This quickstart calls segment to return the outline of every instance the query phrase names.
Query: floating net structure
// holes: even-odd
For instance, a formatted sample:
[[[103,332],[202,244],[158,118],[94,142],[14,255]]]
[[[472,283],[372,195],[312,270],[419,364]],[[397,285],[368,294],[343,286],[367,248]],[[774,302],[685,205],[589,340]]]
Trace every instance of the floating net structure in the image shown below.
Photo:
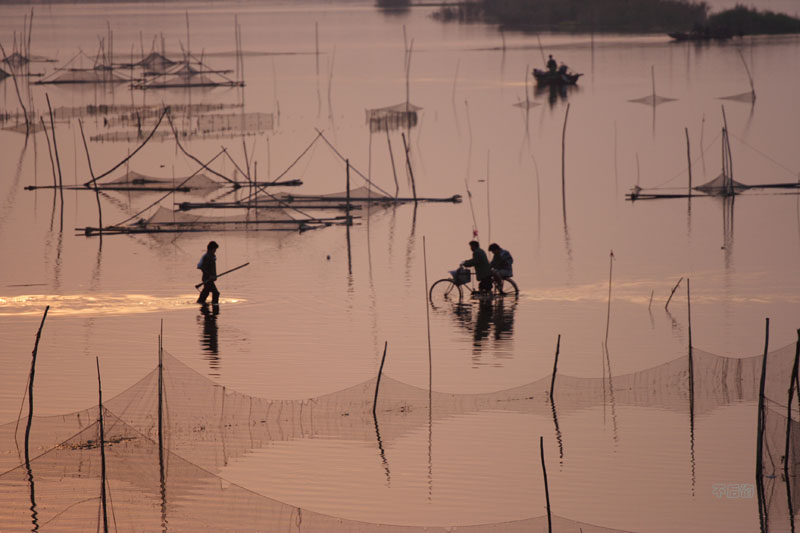
[[[757,482],[763,530],[792,530],[800,492],[797,474],[800,458],[800,398],[796,398],[798,342],[759,355],[740,358],[726,357],[695,349],[685,356],[646,370],[619,376],[599,378],[556,377],[550,402],[551,376],[507,390],[477,394],[451,394],[415,387],[387,376],[377,377],[336,392],[302,400],[274,400],[242,394],[210,380],[162,350],[159,365],[124,392],[98,406],[65,415],[32,418],[28,462],[23,457],[26,418],[0,426],[0,528],[47,527],[68,531],[99,527],[103,520],[125,530],[156,528],[199,531],[226,531],[256,528],[269,531],[336,531],[444,532],[547,531],[546,515],[508,522],[452,527],[403,526],[362,522],[313,512],[249,490],[219,477],[220,470],[232,460],[276,442],[305,438],[336,438],[372,443],[381,454],[409,435],[437,421],[483,411],[526,413],[552,418],[558,433],[557,415],[610,404],[660,408],[686,414],[693,425],[696,416],[735,402],[759,400],[758,452],[759,475]],[[610,532],[615,530],[553,516],[556,531]]]
[[[406,102],[399,104],[366,110],[366,121],[369,126],[371,132],[382,131],[389,131],[404,128],[410,128],[416,126],[418,121],[418,112],[422,110],[422,107]]]

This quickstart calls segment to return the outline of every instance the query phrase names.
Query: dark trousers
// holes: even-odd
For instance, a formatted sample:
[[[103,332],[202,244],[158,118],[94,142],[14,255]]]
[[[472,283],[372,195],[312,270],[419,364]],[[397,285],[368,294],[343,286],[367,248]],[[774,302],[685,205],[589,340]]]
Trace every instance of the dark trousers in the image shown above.
[[[210,293],[212,296],[212,303],[218,303],[220,293],[217,289],[213,281],[207,281],[204,285],[202,290],[198,298],[197,303],[205,303],[208,296]]]

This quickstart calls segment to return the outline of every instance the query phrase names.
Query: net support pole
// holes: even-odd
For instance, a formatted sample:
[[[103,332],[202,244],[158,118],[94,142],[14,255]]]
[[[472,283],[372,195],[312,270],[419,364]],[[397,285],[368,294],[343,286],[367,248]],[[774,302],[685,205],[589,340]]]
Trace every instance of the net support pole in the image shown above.
[[[688,127],[685,127],[685,132],[687,148],[688,172],[688,197],[691,198],[692,196],[692,165],[690,147],[690,143],[689,136]]]
[[[412,167],[410,159],[409,149],[404,132],[401,132],[404,147],[406,162],[411,182],[412,188],[412,192],[415,204],[417,202],[417,196],[416,192],[415,181]]]
[[[349,227],[350,223],[350,212],[351,208],[350,199],[350,168],[349,159],[345,159],[346,165],[346,223]]]
[[[560,349],[560,339],[561,335],[559,333],[557,340],[557,344],[554,361],[554,366],[551,381],[549,395],[550,401],[552,405],[553,402],[554,389],[555,383],[557,370],[557,366]]]
[[[372,412],[374,417],[376,416],[376,409],[378,397],[380,383],[383,369],[387,352],[388,345],[388,341],[385,341],[385,344],[382,358],[377,377],[373,406]]]
[[[58,152],[54,122],[54,114],[50,103],[49,96],[46,92],[46,100],[48,104],[49,115],[51,127],[53,148],[59,179],[59,186],[60,198],[62,214],[63,214],[63,207],[64,203],[63,198],[63,178],[60,164],[60,160]]]
[[[42,331],[47,314],[49,310],[49,306],[46,306],[39,328],[37,332],[33,351],[32,352],[32,359],[28,387],[28,400],[29,410],[25,435],[25,461],[28,466],[30,462],[29,451],[29,441],[32,423],[33,411],[34,407],[33,394],[36,358],[38,351],[38,347]]]
[[[798,384],[798,380],[797,376],[800,357],[800,328],[797,332],[798,337],[792,371],[788,393],[787,410],[786,434],[784,456],[784,477],[788,486],[790,484],[789,477],[790,446],[792,415],[792,404],[794,393]]]
[[[681,277],[673,288],[669,297],[665,305],[665,310],[668,310],[668,306],[673,296],[680,284],[683,279],[683,277]]]
[[[565,186],[565,138],[570,105],[569,102],[566,109],[564,123],[562,131],[562,156],[561,167],[562,173],[562,205],[564,213],[566,213]]]
[[[102,511],[103,529],[104,533],[108,533],[107,499],[106,494],[106,462],[104,446],[104,423],[103,412],[102,391],[99,364],[99,358],[96,356],[96,361],[98,381],[99,415],[99,440],[101,456],[101,497]]]
[[[765,514],[765,499],[763,481],[763,459],[762,455],[763,449],[764,415],[764,395],[766,378],[767,358],[769,342],[769,318],[766,318],[765,333],[765,344],[763,357],[759,390],[758,406],[757,427],[756,469],[756,486],[758,495],[759,513],[761,532],[766,531]]]
[[[552,525],[549,492],[547,477],[546,466],[544,456],[543,442],[543,438],[544,437],[540,436],[540,454],[544,483],[548,524],[548,533],[552,533]]]
[[[384,118],[384,124],[386,132],[387,141],[388,147],[395,185],[396,186],[395,199],[397,199],[399,195],[399,185],[397,177],[397,173],[392,150],[389,132],[388,118]]]

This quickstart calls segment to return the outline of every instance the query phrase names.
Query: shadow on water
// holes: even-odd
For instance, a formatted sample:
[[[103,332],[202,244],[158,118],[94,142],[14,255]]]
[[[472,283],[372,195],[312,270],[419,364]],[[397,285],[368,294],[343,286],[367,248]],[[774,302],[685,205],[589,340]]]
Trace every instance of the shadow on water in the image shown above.
[[[570,94],[575,92],[579,92],[580,88],[576,85],[550,85],[546,86],[534,86],[534,93],[536,97],[541,97],[546,96],[549,107],[553,109],[558,102],[566,103]]]
[[[495,298],[485,300],[481,299],[453,305],[450,309],[458,324],[472,333],[473,357],[475,363],[479,364],[481,353],[490,337],[495,341],[495,346],[500,347],[512,338],[517,299]]]
[[[218,371],[220,366],[217,317],[221,308],[216,304],[209,305],[205,304],[200,307],[200,315],[198,318],[198,322],[202,321],[202,332],[200,341],[203,351],[208,354],[207,359],[212,370]]]

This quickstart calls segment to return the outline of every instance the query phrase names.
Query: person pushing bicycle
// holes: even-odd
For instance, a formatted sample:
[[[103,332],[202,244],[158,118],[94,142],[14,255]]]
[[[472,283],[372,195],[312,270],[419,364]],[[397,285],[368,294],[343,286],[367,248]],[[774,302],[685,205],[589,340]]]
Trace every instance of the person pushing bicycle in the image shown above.
[[[472,258],[462,262],[461,265],[467,267],[474,267],[476,276],[479,283],[479,289],[481,292],[488,293],[491,291],[492,284],[491,268],[485,251],[481,249],[478,241],[473,240],[468,243],[472,251]]]
[[[503,280],[513,277],[513,258],[508,250],[502,249],[496,242],[489,245],[488,249],[493,255],[490,265],[490,273],[496,285],[502,289]]]

